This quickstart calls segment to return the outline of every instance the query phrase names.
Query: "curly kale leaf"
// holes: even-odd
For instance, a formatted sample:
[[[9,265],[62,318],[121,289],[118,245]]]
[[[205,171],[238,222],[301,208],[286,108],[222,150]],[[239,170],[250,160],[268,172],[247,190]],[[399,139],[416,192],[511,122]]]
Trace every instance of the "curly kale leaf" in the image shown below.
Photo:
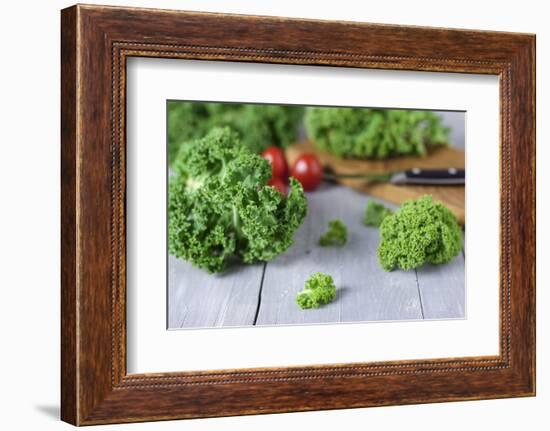
[[[297,140],[299,125],[303,116],[303,108],[294,106],[217,103],[170,101],[168,105],[168,133],[169,163],[172,164],[182,143],[195,138],[203,137],[211,128],[228,126],[237,132],[242,143],[255,153],[260,153],[271,145],[285,147]]]
[[[426,263],[437,264],[447,263],[460,252],[462,245],[462,233],[455,217],[450,210],[440,203],[433,201],[431,196],[427,195],[415,200],[407,201],[392,215],[386,217],[380,227],[381,240],[378,249],[379,262],[384,270],[389,271],[398,268],[405,270],[416,268]]]
[[[333,279],[330,275],[318,272],[313,274],[312,274],[305,284],[304,289],[297,294],[296,299],[297,305],[302,309],[318,308],[322,305],[328,304],[336,298],[336,288]]]
[[[427,153],[428,147],[448,144],[449,129],[442,125],[440,117],[430,111],[353,108],[337,108],[309,107],[306,111],[305,119],[306,129],[311,140],[320,148],[343,158],[354,158],[385,159],[390,157],[407,155],[420,156]]]
[[[365,225],[375,227],[379,227],[384,219],[388,216],[392,214],[391,210],[383,205],[373,200],[369,200],[367,204],[363,221]]]
[[[167,105],[168,158],[170,165],[175,159],[181,143],[206,134],[209,128],[207,121],[209,114],[204,104],[198,103],[169,101]]]
[[[270,260],[290,247],[293,242],[293,234],[303,221],[307,211],[307,202],[301,185],[294,178],[290,179],[288,196],[284,196],[274,188],[266,184],[271,176],[271,168],[268,162],[240,143],[236,133],[227,128],[214,128],[203,138],[188,142],[183,145],[173,166],[173,174],[169,181],[169,193],[168,212],[169,219],[168,242],[170,254],[189,261],[196,266],[211,272],[222,272],[231,260],[240,260],[246,263]]]
[[[319,245],[324,246],[343,246],[347,241],[347,227],[341,220],[336,219],[328,222],[329,230],[322,235],[319,240]]]

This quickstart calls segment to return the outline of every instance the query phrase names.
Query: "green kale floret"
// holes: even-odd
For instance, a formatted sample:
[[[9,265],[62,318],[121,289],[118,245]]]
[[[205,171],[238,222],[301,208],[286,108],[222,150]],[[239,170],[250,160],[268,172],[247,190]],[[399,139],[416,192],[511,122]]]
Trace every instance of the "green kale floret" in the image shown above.
[[[305,123],[309,138],[320,148],[343,158],[385,159],[390,157],[407,155],[420,156],[427,153],[428,147],[435,146],[448,145],[448,139],[449,129],[443,126],[440,117],[428,111],[384,109],[317,107],[310,107],[306,109]]]
[[[168,156],[169,164],[172,164],[176,157],[181,143],[191,140],[195,138],[204,136],[209,131],[208,119],[210,115],[206,107],[206,104],[190,102],[169,101],[167,105],[167,127],[168,149]]]
[[[330,275],[318,272],[313,274],[312,274],[305,284],[304,289],[297,294],[296,298],[296,302],[301,309],[305,309],[318,308],[322,305],[328,304],[336,298],[336,288],[333,279]]]
[[[183,143],[192,139],[203,137],[211,128],[227,126],[237,132],[242,143],[255,153],[260,153],[271,145],[285,147],[297,140],[299,126],[303,116],[303,107],[293,106],[220,103],[169,101],[168,106],[168,133],[169,163],[172,164],[179,148]]]
[[[373,200],[369,200],[367,204],[363,221],[365,225],[375,227],[379,227],[384,219],[388,216],[392,214],[391,210],[383,205]]]
[[[347,228],[345,224],[339,219],[335,219],[328,222],[329,230],[322,235],[319,240],[319,245],[324,246],[343,246],[347,241]]]
[[[293,242],[293,234],[303,221],[307,211],[307,203],[302,187],[296,179],[290,178],[288,195],[284,196],[273,187],[266,185],[272,173],[269,162],[252,152],[240,142],[236,133],[227,128],[214,128],[205,137],[185,143],[181,148],[173,165],[173,173],[169,181],[168,218],[168,244],[170,253],[212,273],[223,271],[231,260],[240,260],[246,263],[270,260],[290,247]]]
[[[378,249],[378,255],[380,264],[384,270],[389,271],[398,268],[405,270],[416,268],[426,263],[437,264],[447,263],[460,252],[462,245],[462,235],[461,230],[453,213],[441,203],[433,201],[431,196],[426,195],[418,199],[407,201],[393,214],[385,218],[380,227],[380,235],[381,239]]]

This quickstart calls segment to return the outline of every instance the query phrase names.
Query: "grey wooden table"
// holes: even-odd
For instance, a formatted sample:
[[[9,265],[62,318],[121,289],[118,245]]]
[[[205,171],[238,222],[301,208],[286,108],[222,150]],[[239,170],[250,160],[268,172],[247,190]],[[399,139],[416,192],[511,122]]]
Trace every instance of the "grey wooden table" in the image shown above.
[[[362,220],[367,201],[372,198],[342,186],[324,184],[319,190],[308,194],[308,216],[295,235],[295,243],[289,250],[268,263],[238,266],[221,275],[211,275],[169,255],[168,308],[168,325],[170,329],[260,325],[276,325],[366,321],[465,318],[464,253],[459,254],[449,265],[425,266],[418,270],[385,272],[379,266],[376,254],[379,238],[378,229],[364,226]],[[295,303],[296,293],[302,289],[306,279],[316,270],[333,275],[337,289],[336,300],[324,307],[314,310],[300,310]],[[318,238],[327,228],[328,221],[339,217],[348,227],[348,243],[342,247],[321,247],[317,245]]]

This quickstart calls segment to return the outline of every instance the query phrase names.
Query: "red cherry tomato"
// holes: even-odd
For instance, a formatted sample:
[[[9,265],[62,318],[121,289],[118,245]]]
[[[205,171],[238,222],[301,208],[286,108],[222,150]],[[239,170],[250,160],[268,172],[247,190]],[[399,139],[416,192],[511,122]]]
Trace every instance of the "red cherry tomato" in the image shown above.
[[[272,178],[279,178],[285,180],[288,178],[288,168],[286,160],[283,152],[281,148],[275,146],[271,146],[264,151],[261,155],[269,162],[272,168]]]
[[[316,189],[321,182],[323,171],[322,166],[318,158],[313,154],[306,153],[301,155],[296,159],[291,168],[291,176],[295,177],[302,185],[305,191],[312,191]]]
[[[267,184],[273,187],[278,190],[281,194],[286,195],[287,191],[287,185],[282,179],[275,177],[269,180]]]

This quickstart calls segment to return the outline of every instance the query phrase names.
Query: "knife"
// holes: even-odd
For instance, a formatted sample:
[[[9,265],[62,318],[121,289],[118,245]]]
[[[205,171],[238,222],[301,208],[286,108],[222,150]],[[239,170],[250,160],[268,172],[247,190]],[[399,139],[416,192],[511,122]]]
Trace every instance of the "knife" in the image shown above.
[[[465,170],[460,168],[451,168],[442,169],[427,169],[415,168],[408,170],[377,174],[329,174],[325,176],[329,179],[352,179],[365,180],[371,182],[388,182],[397,185],[465,185]]]
[[[427,169],[413,168],[413,169],[400,172],[396,172],[391,175],[389,182],[393,184],[400,185],[414,184],[415,185],[465,185],[465,170],[463,169],[452,168],[444,169]]]

